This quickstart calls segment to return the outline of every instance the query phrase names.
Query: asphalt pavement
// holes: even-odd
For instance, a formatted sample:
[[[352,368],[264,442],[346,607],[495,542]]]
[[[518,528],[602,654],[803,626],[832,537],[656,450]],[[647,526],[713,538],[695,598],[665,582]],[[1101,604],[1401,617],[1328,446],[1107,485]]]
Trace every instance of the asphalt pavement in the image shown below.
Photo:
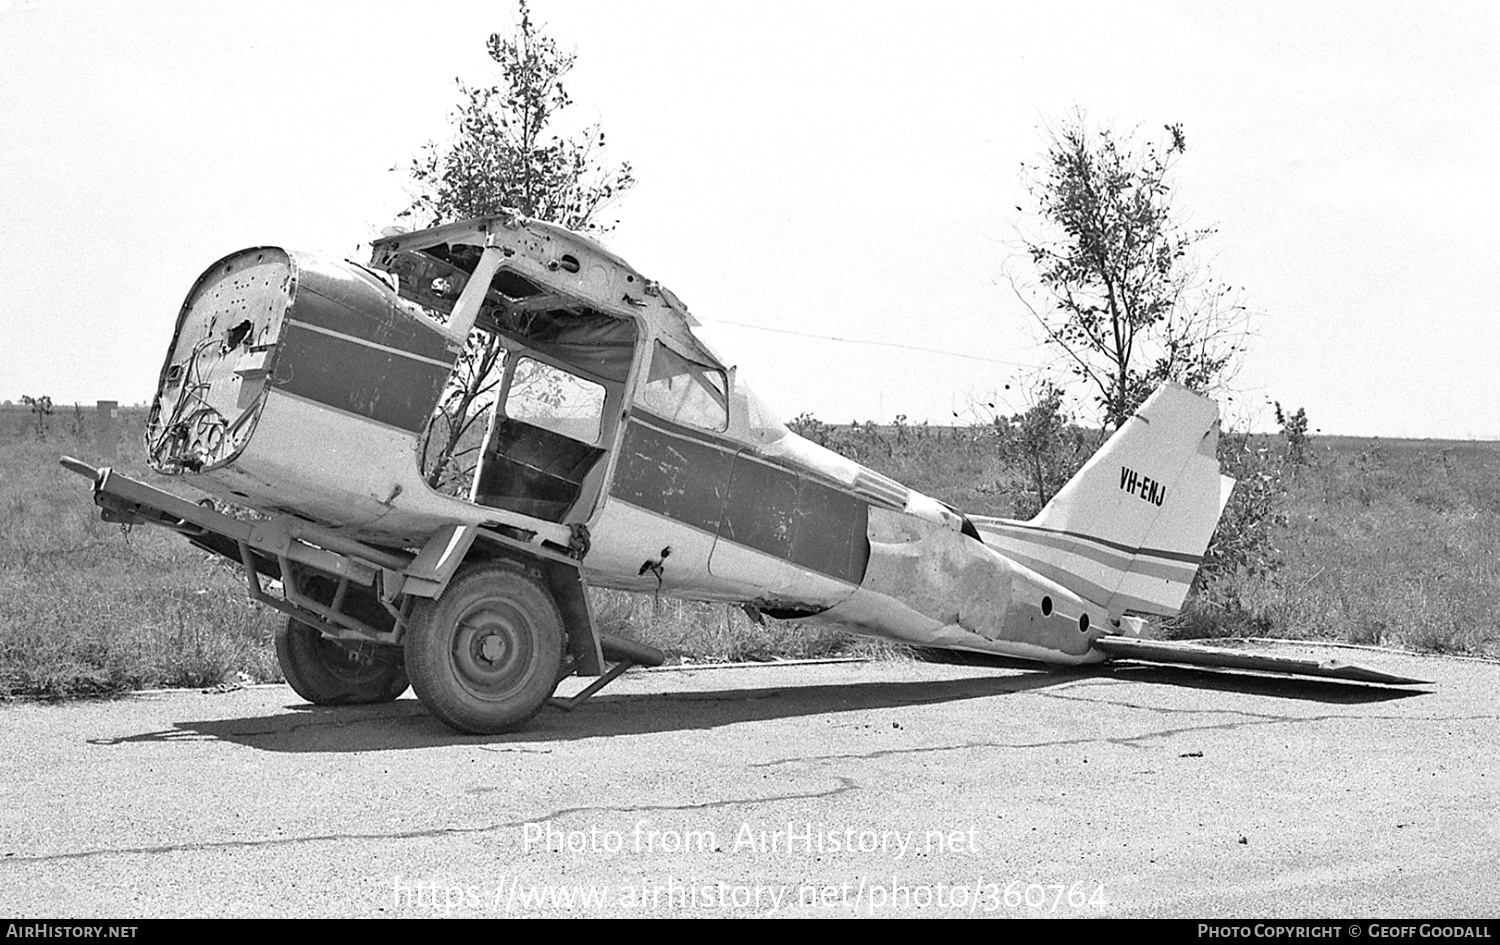
[[[1500,915],[1500,664],[1299,646],[1274,650],[1358,663],[1434,682],[1401,689],[1138,665],[1068,672],[891,661],[634,670],[571,713],[547,709],[525,730],[496,738],[458,735],[427,714],[412,696],[376,707],[311,708],[285,686],[144,693],[107,701],[0,704],[0,913],[17,917],[687,915],[872,916],[919,915],[1462,918]]]

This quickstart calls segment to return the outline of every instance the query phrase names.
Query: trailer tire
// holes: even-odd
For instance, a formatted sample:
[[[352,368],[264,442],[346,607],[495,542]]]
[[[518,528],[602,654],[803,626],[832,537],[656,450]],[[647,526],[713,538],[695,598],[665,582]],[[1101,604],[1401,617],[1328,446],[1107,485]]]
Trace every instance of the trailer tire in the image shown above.
[[[389,702],[399,697],[408,687],[403,651],[399,647],[362,644],[374,651],[372,659],[360,660],[350,647],[325,637],[316,629],[290,616],[286,623],[275,633],[275,645],[279,663],[287,682],[298,695],[316,705],[345,705]]]
[[[408,624],[405,646],[406,663],[416,695],[432,714],[456,729],[473,734],[496,734],[512,730],[529,721],[543,707],[558,683],[565,650],[565,629],[560,609],[542,579],[507,562],[491,561],[463,565],[438,599],[417,601]]]

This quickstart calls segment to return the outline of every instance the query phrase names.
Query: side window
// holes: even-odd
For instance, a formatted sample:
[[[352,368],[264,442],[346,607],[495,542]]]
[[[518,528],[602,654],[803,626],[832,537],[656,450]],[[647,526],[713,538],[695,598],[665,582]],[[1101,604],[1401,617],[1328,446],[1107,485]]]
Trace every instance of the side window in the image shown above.
[[[589,444],[596,444],[600,436],[606,390],[601,385],[536,360],[523,357],[517,363],[514,376],[504,406],[505,416],[534,425]]]
[[[680,423],[708,430],[723,431],[728,427],[728,407],[727,382],[723,371],[692,362],[657,342],[654,349],[646,383],[641,392],[641,403],[657,414]]]

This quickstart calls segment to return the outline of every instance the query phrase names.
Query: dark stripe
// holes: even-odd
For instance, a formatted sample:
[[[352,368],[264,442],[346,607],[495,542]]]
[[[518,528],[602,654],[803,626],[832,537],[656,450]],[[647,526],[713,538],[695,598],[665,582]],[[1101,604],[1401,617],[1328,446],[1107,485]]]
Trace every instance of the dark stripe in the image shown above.
[[[632,504],[701,529],[711,534],[717,534],[734,459],[733,454],[697,440],[654,429],[632,418],[627,425],[610,491],[612,495]]]
[[[729,455],[749,455],[764,463],[796,474],[864,502],[877,501],[886,504],[899,511],[904,509],[910,492],[907,488],[858,465],[856,484],[851,486],[817,470],[801,466],[777,456],[763,454],[721,434],[689,427],[662,418],[653,413],[633,407],[630,420],[672,435],[689,439],[702,446],[717,450]],[[890,483],[899,491],[899,499],[896,493],[882,494],[861,479],[872,475]]]
[[[634,417],[628,422],[610,491],[612,496],[644,509],[817,572],[856,585],[862,580],[868,558],[867,505],[861,498],[745,452],[735,454],[705,437],[677,432],[677,425],[651,416],[648,423]]]
[[[286,325],[278,349],[273,386],[292,394],[417,434],[424,430],[450,373],[448,369],[307,329],[292,322]]]
[[[867,528],[868,506],[864,500],[742,453],[736,458],[718,537],[767,553],[851,584],[862,582],[869,555]]]
[[[1110,606],[1129,611],[1141,612],[1161,616],[1175,616],[1181,609],[1168,609],[1166,605],[1124,593],[1118,589],[1110,590],[1077,574],[1054,564],[1011,549],[996,549],[1011,560],[1059,584],[1088,601],[1100,607]],[[1176,586],[1186,588],[1186,582],[1173,581]]]
[[[1115,549],[1096,547],[1080,539],[1068,535],[1034,532],[1030,534],[1006,534],[1003,529],[998,529],[980,530],[981,536],[988,534],[1005,543],[1017,543],[1054,550],[1080,557],[1104,567],[1123,572],[1130,571],[1147,576],[1189,583],[1195,570],[1192,565],[1160,559],[1149,559],[1143,556],[1132,557]],[[1179,570],[1186,570],[1187,577],[1180,576]]]
[[[993,530],[1014,529],[1038,533],[1061,535],[1090,542],[1120,551],[1131,556],[1143,556],[1183,562],[1195,566],[1201,563],[1202,556],[1156,549],[1134,547],[1081,533],[1058,529],[1053,529],[1017,523],[981,516],[970,516],[971,521],[982,531],[988,526]]]
[[[452,364],[456,353],[445,336],[398,307],[389,291],[342,269],[330,265],[313,268],[306,265],[300,268],[294,303],[286,317],[293,321],[302,321],[358,338]]]

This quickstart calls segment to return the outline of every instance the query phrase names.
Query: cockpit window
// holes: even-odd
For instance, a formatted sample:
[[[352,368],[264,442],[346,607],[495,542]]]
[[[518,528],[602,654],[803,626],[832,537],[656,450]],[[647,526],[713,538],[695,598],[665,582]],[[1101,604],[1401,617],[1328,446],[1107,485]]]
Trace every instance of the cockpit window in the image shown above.
[[[723,371],[692,362],[657,341],[654,349],[646,383],[642,389],[641,400],[643,405],[664,418],[706,430],[723,431],[728,427],[728,403],[727,380]]]
[[[588,444],[598,444],[606,391],[601,385],[537,360],[523,357],[516,364],[515,373],[504,404],[505,415],[512,419],[522,421]]]

